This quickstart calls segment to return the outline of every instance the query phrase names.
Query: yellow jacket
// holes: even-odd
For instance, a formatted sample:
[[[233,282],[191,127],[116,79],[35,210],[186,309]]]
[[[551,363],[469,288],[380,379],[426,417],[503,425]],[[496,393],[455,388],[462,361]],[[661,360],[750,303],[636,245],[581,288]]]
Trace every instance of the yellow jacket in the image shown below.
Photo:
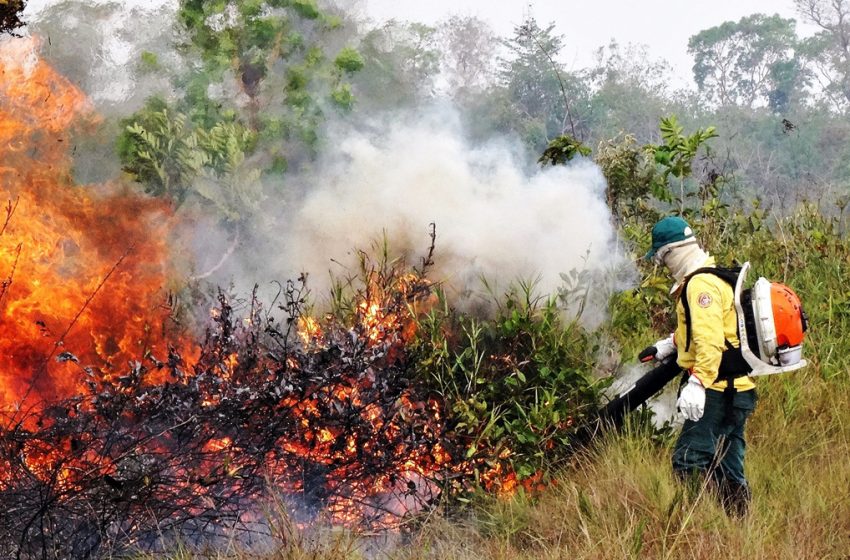
[[[675,294],[676,299],[677,323],[675,338],[678,354],[678,363],[683,369],[687,369],[700,380],[704,387],[721,391],[727,386],[725,381],[715,382],[723,353],[726,339],[735,347],[739,347],[740,343],[737,334],[737,318],[734,302],[734,290],[726,281],[712,274],[698,274],[691,277],[686,286],[691,318],[691,342],[689,350],[685,349],[687,337],[684,308],[681,299],[681,287]],[[756,388],[753,380],[746,375],[735,380],[736,390],[744,391]],[[703,267],[715,267],[714,258],[708,258]]]

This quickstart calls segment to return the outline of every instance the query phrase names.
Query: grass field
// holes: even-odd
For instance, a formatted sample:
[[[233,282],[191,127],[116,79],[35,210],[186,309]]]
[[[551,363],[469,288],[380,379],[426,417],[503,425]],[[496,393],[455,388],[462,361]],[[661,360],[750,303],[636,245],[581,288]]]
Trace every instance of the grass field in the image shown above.
[[[532,560],[567,558],[758,558],[817,559],[850,557],[850,412],[850,393],[846,384],[824,383],[813,369],[793,377],[763,380],[760,384],[762,399],[749,425],[748,474],[755,495],[750,514],[742,521],[730,519],[704,488],[691,492],[673,478],[669,466],[670,442],[654,443],[647,432],[633,429],[607,439],[585,456],[548,491],[535,500],[522,496],[510,501],[490,503],[465,524],[438,522],[430,525],[411,550],[394,558],[434,558]]]

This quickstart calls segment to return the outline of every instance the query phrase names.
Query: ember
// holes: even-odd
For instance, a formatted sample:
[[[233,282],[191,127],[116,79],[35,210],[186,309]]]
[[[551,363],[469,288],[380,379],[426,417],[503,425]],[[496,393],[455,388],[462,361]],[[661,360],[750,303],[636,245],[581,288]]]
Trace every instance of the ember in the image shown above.
[[[353,324],[321,323],[300,313],[300,288],[291,282],[285,296],[290,325],[299,325],[300,345],[251,299],[244,319],[236,316],[229,297],[220,296],[205,343],[194,345],[181,342],[163,328],[171,310],[160,304],[167,279],[166,223],[171,211],[164,203],[129,193],[106,194],[106,187],[78,188],[70,184],[69,129],[95,120],[83,95],[36,57],[33,40],[3,42],[0,71],[0,175],[10,200],[6,208],[0,264],[6,278],[2,286],[3,319],[0,328],[0,402],[4,418],[0,441],[0,555],[10,557],[44,556],[84,558],[132,546],[150,547],[168,537],[207,539],[254,526],[270,493],[281,492],[303,522],[317,518],[350,526],[395,526],[439,495],[438,470],[448,462],[441,441],[440,402],[423,394],[411,381],[403,345],[413,331],[408,307],[430,291],[423,277],[377,277],[357,305]]]
[[[171,380],[163,385],[150,382],[151,370],[136,362],[124,376],[89,380],[87,393],[58,402],[0,434],[0,458],[4,475],[0,480],[0,554],[25,557],[60,547],[64,555],[81,559],[132,546],[153,548],[172,538],[204,543],[219,535],[255,535],[265,503],[278,492],[298,523],[319,521],[351,527],[397,528],[410,516],[428,507],[440,496],[441,484],[454,467],[445,446],[440,401],[427,395],[412,381],[399,330],[387,331],[380,341],[363,335],[367,326],[328,322],[321,343],[308,349],[293,347],[277,356],[270,345],[288,345],[276,322],[263,315],[255,298],[242,304],[253,319],[247,325],[234,310],[228,298],[221,294],[215,328],[209,331],[197,363],[191,368],[173,351],[160,370]],[[416,287],[418,295],[429,293],[424,279]]]

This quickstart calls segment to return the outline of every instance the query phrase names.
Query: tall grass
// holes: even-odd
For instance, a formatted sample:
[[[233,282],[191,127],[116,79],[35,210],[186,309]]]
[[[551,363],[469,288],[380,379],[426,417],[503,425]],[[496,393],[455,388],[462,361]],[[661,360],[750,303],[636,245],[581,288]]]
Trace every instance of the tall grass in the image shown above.
[[[394,546],[368,556],[404,560],[446,559],[469,560],[535,560],[619,558],[704,559],[847,559],[850,548],[850,390],[847,385],[826,381],[813,370],[798,376],[761,381],[762,399],[749,427],[748,475],[755,494],[750,513],[744,520],[729,519],[706,488],[685,486],[673,478],[669,465],[670,441],[657,444],[644,424],[630,425],[623,434],[610,435],[575,460],[546,491],[532,496],[521,492],[510,499],[484,499],[462,519],[433,519],[403,546]],[[192,555],[186,550],[168,557],[172,560],[204,558],[244,560],[298,559],[330,560],[363,558],[370,545],[344,538],[323,542],[289,536],[276,551],[265,554],[221,551],[212,556]],[[799,390],[799,405],[788,411],[788,391]]]
[[[836,387],[810,372],[793,379],[771,379],[760,383],[764,395],[749,427],[748,475],[755,494],[750,513],[744,520],[729,519],[707,488],[685,486],[673,478],[669,465],[670,444],[655,445],[645,430],[633,426],[623,434],[606,438],[559,477],[556,484],[539,496],[519,495],[508,501],[490,501],[461,524],[445,520],[432,524],[409,551],[392,557],[409,560],[431,558],[534,560],[569,558],[643,558],[746,559],[759,558],[806,559],[847,558],[850,553],[850,452],[850,391],[845,383]],[[789,414],[785,407],[789,384],[799,388],[801,405]]]

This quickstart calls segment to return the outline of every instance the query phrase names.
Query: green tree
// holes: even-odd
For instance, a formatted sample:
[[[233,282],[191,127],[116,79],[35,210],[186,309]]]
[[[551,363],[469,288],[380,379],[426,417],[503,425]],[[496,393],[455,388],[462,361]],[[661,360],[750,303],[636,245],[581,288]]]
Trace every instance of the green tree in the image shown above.
[[[662,139],[662,143],[656,145],[650,144],[645,147],[647,153],[651,155],[661,171],[652,183],[653,193],[658,199],[669,201],[673,199],[669,189],[672,181],[679,189],[679,211],[683,213],[685,209],[686,197],[686,180],[693,174],[693,164],[699,152],[705,145],[708,140],[717,137],[714,126],[710,126],[704,129],[699,129],[689,136],[684,135],[684,129],[674,115],[661,119],[660,127]]]
[[[452,97],[461,99],[469,95],[482,92],[494,83],[496,68],[495,46],[499,43],[496,35],[486,22],[474,16],[452,16],[440,25],[438,31],[441,50],[441,70],[447,81],[449,93]]]
[[[627,130],[640,142],[649,142],[658,139],[658,120],[665,114],[680,111],[673,107],[672,94],[670,86],[672,69],[666,61],[651,58],[645,46],[631,45],[621,46],[613,40],[608,46],[598,49],[596,64],[592,71],[594,91],[592,99],[592,137],[605,141]]]
[[[352,47],[341,47],[331,56],[324,51],[340,24],[338,19],[320,10],[313,0],[258,0],[238,2],[234,0],[182,0],[176,16],[185,41],[182,50],[187,71],[177,72],[173,80],[185,94],[174,101],[153,100],[125,122],[119,144],[123,167],[151,193],[171,197],[180,205],[200,186],[194,179],[212,176],[233,187],[227,176],[248,176],[240,167],[246,165],[267,172],[284,172],[291,161],[301,161],[313,156],[318,139],[318,130],[328,106],[350,109],[355,101],[347,79],[363,67],[363,58]],[[217,196],[215,206],[230,219],[243,214],[233,203],[246,201],[244,196]],[[155,72],[158,67],[156,58],[149,52],[143,62]],[[259,196],[261,190],[249,189]],[[252,205],[242,204],[241,211]]]
[[[435,79],[439,72],[439,62],[440,54],[437,47],[437,29],[418,23],[401,22],[390,20],[381,26],[369,31],[362,37],[359,48],[364,60],[363,69],[353,79],[354,89],[366,109],[389,109],[411,106],[433,97],[435,88]]]
[[[687,51],[694,56],[694,77],[699,89],[709,101],[722,105],[739,105],[752,108],[757,103],[767,103],[775,110],[782,110],[802,85],[802,73],[795,51],[797,40],[794,20],[760,14],[743,17],[738,23],[729,21],[718,26],[707,29],[690,38]]]
[[[558,55],[563,46],[563,37],[554,33],[554,23],[541,28],[533,17],[529,18],[515,28],[513,36],[503,43],[507,53],[499,61],[498,77],[499,85],[490,92],[493,100],[493,119],[498,131],[517,133],[534,153],[541,153],[553,138],[565,133],[580,140],[588,135],[587,108],[589,104],[589,86],[580,76],[567,72],[565,67],[558,61]]]
[[[850,0],[795,0],[795,6],[806,21],[818,27],[821,31],[805,41],[802,47],[802,51],[811,69],[813,78],[818,85],[816,92],[835,110],[845,112],[850,106]]]
[[[658,212],[649,205],[651,187],[656,179],[657,172],[654,160],[647,157],[647,151],[641,147],[633,135],[627,134],[601,142],[598,147],[594,159],[601,169],[605,177],[607,186],[606,195],[607,204],[614,216],[624,223],[631,219],[637,222],[639,226],[650,227],[659,216]]]
[[[239,220],[245,212],[255,208],[261,194],[257,189],[259,184],[257,172],[242,169],[246,154],[257,138],[253,132],[237,123],[220,122],[208,130],[191,126],[186,115],[172,112],[162,100],[151,99],[143,113],[144,119],[135,118],[125,122],[125,131],[118,144],[119,153],[125,164],[124,169],[152,195],[171,198],[178,208],[192,191],[228,220]]]
[[[314,94],[318,91],[331,91],[330,100],[343,99],[348,106],[347,96],[339,94],[348,87],[345,78],[363,66],[356,63],[350,48],[342,49],[333,59],[323,50],[330,34],[340,26],[340,20],[320,10],[314,0],[181,0],[178,18],[189,40],[185,48],[199,57],[202,69],[189,77],[187,84],[190,100],[198,105],[205,105],[205,96],[211,85],[220,84],[237,87],[250,100],[245,107],[240,106],[237,99],[230,101],[231,108],[247,112],[248,123],[258,132],[269,128],[270,135],[291,134],[309,141],[322,117],[322,105]]]

